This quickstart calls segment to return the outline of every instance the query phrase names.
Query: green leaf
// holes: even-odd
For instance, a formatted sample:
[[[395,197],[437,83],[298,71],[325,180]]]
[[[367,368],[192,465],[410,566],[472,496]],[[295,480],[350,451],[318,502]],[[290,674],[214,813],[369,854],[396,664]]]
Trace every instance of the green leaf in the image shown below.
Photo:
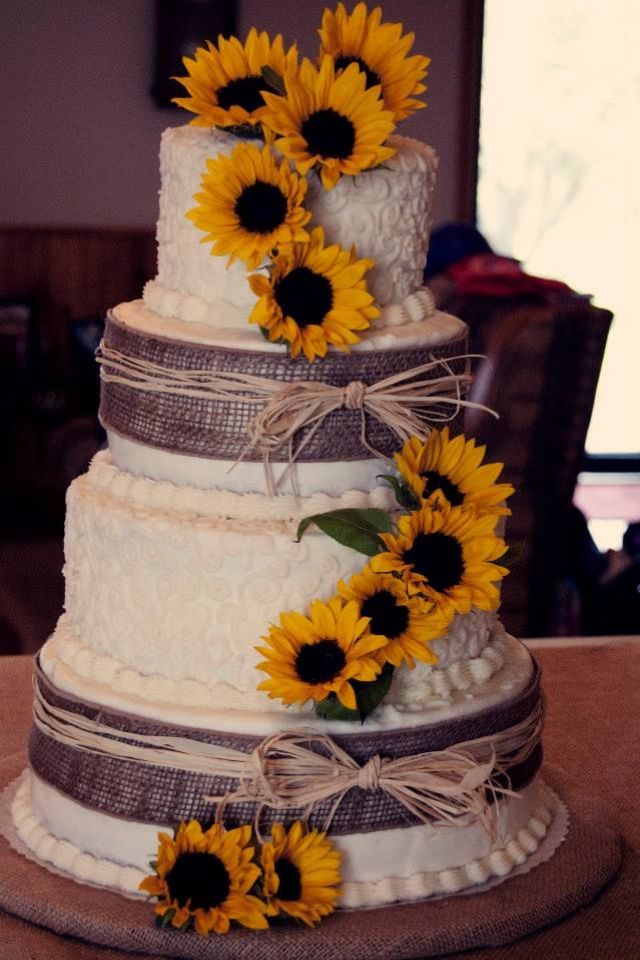
[[[315,708],[317,716],[329,720],[339,720],[364,723],[366,718],[381,702],[388,692],[392,681],[394,669],[391,664],[386,663],[377,679],[369,682],[359,681],[351,681],[356,696],[357,710],[352,710],[344,707],[335,694],[331,693],[325,700],[317,703]]]
[[[317,715],[323,719],[330,720],[357,721],[360,719],[358,711],[345,708],[334,693],[330,693],[326,699],[316,703],[315,711]]]
[[[260,127],[246,123],[248,124],[233,125],[222,128],[226,134],[228,133],[240,139],[259,139],[263,140],[264,138]]]
[[[261,74],[266,83],[281,96],[286,96],[286,88],[282,77],[274,70],[266,65],[261,68]]]
[[[505,553],[496,561],[501,566],[511,567],[517,564],[524,556],[526,552],[526,544],[523,540],[510,545]]]
[[[174,915],[175,915],[176,911],[174,907],[170,907],[162,916],[156,916],[156,923],[158,927],[163,928],[169,926]]]
[[[418,509],[421,504],[409,486],[401,481],[396,477],[392,475],[378,475],[376,479],[381,480],[394,490],[399,506],[411,511]]]
[[[377,554],[384,548],[378,534],[392,531],[391,517],[384,511],[376,508],[358,509],[346,508],[306,517],[300,522],[297,532],[298,543],[310,525],[314,524],[323,532],[341,544],[369,556]]]

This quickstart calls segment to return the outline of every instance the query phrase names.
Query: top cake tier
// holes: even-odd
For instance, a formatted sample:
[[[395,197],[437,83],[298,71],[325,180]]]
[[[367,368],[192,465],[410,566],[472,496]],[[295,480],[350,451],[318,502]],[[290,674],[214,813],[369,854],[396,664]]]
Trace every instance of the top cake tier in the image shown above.
[[[432,148],[415,140],[393,135],[388,141],[397,151],[383,166],[354,177],[342,177],[332,191],[323,190],[317,177],[310,175],[306,205],[312,213],[311,226],[323,226],[328,243],[338,243],[348,250],[354,243],[359,256],[376,261],[366,280],[381,313],[371,326],[386,327],[424,320],[432,308],[431,298],[421,288],[431,226],[431,206],[437,160]],[[245,328],[256,297],[248,285],[246,265],[238,261],[228,266],[227,258],[211,256],[210,244],[201,243],[202,234],[185,216],[194,203],[208,159],[230,154],[239,141],[237,137],[218,128],[204,129],[189,125],[164,131],[160,153],[161,169],[160,212],[157,229],[158,271],[156,279],[146,284],[144,302],[155,313],[187,323],[207,324],[215,328]],[[261,141],[248,141],[260,147]]]

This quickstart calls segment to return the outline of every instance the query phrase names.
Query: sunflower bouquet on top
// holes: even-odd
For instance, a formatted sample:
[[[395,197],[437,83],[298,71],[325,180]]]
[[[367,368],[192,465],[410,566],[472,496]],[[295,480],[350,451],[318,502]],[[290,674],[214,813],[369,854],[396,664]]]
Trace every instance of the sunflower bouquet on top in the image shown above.
[[[190,122],[201,127],[218,127],[239,138],[251,138],[208,160],[194,208],[185,214],[204,235],[202,242],[211,244],[212,255],[244,260],[249,271],[267,270],[247,278],[259,300],[249,318],[269,341],[286,345],[294,359],[302,353],[309,363],[326,355],[329,345],[346,352],[379,313],[365,279],[374,262],[336,244],[326,244],[323,231],[306,229],[312,214],[304,208],[308,176],[316,172],[325,190],[331,190],[342,176],[353,176],[386,163],[396,151],[388,138],[399,122],[426,105],[417,97],[425,91],[424,79],[430,59],[409,53],[415,38],[398,23],[383,23],[380,7],[370,12],[362,1],[349,14],[342,3],[323,13],[317,58],[301,60],[295,43],[287,50],[279,33],[272,42],[266,32],[250,31],[244,43],[235,37],[219,39],[182,60],[188,76],[177,78],[189,96],[174,98],[176,103],[196,115]]]
[[[269,676],[257,687],[288,705],[314,700],[317,714],[330,719],[363,720],[383,700],[390,687],[394,669],[403,664],[413,670],[417,661],[433,664],[438,662],[429,642],[445,634],[454,616],[475,610],[492,611],[499,605],[499,582],[507,575],[510,560],[506,543],[495,531],[500,518],[511,513],[504,501],[514,492],[510,484],[497,482],[503,465],[483,463],[486,449],[461,435],[451,438],[447,428],[432,431],[425,440],[412,436],[395,456],[399,474],[382,478],[395,490],[399,509],[391,514],[379,509],[344,509],[307,517],[299,524],[298,539],[313,524],[330,537],[370,558],[361,571],[338,583],[336,595],[326,603],[314,599],[306,616],[298,612],[284,612],[257,649],[265,658],[257,667]]]

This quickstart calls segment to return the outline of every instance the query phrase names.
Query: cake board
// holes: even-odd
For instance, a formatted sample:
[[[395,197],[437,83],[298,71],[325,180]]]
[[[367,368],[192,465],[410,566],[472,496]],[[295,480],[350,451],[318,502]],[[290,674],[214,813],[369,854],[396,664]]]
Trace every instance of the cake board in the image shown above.
[[[338,911],[313,930],[287,922],[264,933],[235,928],[228,935],[205,938],[159,929],[153,924],[152,905],[142,900],[127,899],[109,890],[86,886],[50,870],[15,851],[4,836],[0,836],[0,908],[61,935],[132,953],[163,955],[194,960],[299,960],[323,960],[330,955],[345,960],[361,960],[373,956],[386,960],[433,957],[476,947],[504,946],[538,930],[589,904],[618,872],[622,856],[622,843],[617,829],[598,802],[579,793],[575,787],[565,787],[557,771],[546,771],[546,778],[571,810],[568,834],[550,859],[487,890],[431,900],[386,906],[363,911]],[[7,789],[26,766],[22,753],[9,757],[0,764],[0,791],[8,795]]]

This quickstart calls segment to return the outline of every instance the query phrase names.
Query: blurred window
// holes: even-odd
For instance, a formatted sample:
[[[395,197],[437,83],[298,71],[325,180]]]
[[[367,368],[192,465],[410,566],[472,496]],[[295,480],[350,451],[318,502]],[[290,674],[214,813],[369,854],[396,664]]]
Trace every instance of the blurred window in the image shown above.
[[[611,309],[614,314],[586,446],[589,455],[623,455],[638,458],[640,451],[640,320],[638,314],[640,231],[640,78],[640,4],[635,0],[537,0],[532,4],[510,0],[485,0],[478,197],[478,225],[495,251],[521,260],[528,273],[562,279],[579,292],[592,294],[594,303]]]

